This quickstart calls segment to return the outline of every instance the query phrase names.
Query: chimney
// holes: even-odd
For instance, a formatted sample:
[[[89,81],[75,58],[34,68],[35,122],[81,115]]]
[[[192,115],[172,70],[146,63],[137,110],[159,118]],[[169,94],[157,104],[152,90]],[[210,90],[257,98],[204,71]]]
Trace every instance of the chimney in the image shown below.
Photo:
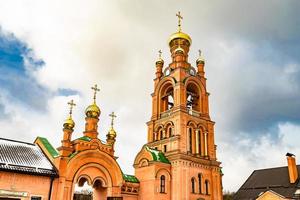
[[[298,178],[298,173],[296,164],[295,155],[291,154],[292,153],[288,153],[286,154],[288,165],[288,170],[290,182],[292,184],[296,182]]]

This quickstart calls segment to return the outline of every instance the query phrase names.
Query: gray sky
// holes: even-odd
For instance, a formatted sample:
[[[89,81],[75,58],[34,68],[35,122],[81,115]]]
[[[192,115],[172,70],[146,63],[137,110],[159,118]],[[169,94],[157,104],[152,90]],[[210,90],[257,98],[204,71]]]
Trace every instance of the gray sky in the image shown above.
[[[177,30],[177,19],[174,14],[180,10],[183,16],[183,31],[189,34],[193,39],[189,60],[194,65],[197,58],[198,48],[202,50],[206,60],[206,75],[208,79],[208,89],[211,94],[210,99],[211,118],[216,122],[216,143],[218,147],[217,157],[222,163],[224,174],[223,184],[225,190],[236,191],[254,169],[286,165],[285,154],[288,151],[300,156],[300,148],[297,142],[300,138],[300,95],[299,91],[300,77],[300,19],[299,15],[300,1],[294,0],[283,0],[249,1],[238,0],[216,1],[110,1],[26,1],[0,0],[0,43],[2,51],[0,62],[0,124],[1,128],[0,137],[5,137],[32,142],[36,136],[46,136],[55,146],[59,145],[62,135],[62,124],[68,113],[66,102],[73,98],[77,104],[74,113],[76,125],[74,138],[81,135],[84,127],[84,110],[92,101],[92,91],[88,88],[96,83],[102,88],[98,96],[98,103],[102,111],[100,119],[100,136],[103,140],[109,127],[109,113],[114,110],[117,114],[116,127],[118,134],[116,149],[119,162],[125,172],[133,173],[132,163],[136,154],[146,141],[146,123],[151,117],[151,96],[157,51],[162,48],[165,64],[171,60],[167,43],[168,36]]]

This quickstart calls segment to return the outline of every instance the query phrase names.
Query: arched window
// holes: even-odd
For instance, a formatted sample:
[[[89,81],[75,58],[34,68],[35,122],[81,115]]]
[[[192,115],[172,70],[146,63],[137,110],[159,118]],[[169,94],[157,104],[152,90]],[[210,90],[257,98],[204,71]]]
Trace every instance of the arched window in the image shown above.
[[[199,95],[199,91],[198,87],[194,84],[192,83],[187,86],[186,101],[186,105],[187,109],[192,110],[194,110],[200,112]]]
[[[205,180],[205,194],[208,195],[209,193],[209,181],[207,180]]]
[[[162,140],[164,136],[163,135],[163,129],[160,129],[159,132],[159,138],[158,139]]]
[[[202,194],[202,176],[199,172],[198,177],[198,181],[199,193]]]
[[[160,103],[160,111],[163,112],[164,112],[173,108],[174,104],[173,90],[173,86],[171,84],[167,84],[162,88],[161,92]]]
[[[153,141],[157,141],[157,133],[155,131],[153,134]]]
[[[165,193],[165,177],[163,174],[160,178],[160,193]]]
[[[191,189],[192,193],[195,193],[195,179],[193,177],[191,180]]]
[[[192,128],[189,128],[189,152],[192,153],[192,144],[193,146],[192,137]]]
[[[173,136],[172,129],[171,125],[168,129],[168,133],[169,137],[172,137]]]

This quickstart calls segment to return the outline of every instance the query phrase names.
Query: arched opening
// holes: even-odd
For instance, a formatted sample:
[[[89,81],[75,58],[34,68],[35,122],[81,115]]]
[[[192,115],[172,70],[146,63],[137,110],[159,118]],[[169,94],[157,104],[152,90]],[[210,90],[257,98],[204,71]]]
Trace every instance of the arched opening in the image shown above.
[[[107,187],[104,182],[103,180],[98,179],[94,182],[93,187],[93,199],[102,200],[106,200],[107,194]]]
[[[199,112],[200,112],[200,104],[199,100],[200,100],[199,90],[197,86],[193,83],[191,83],[187,85],[186,92],[186,106],[188,110],[193,110]]]
[[[75,191],[73,196],[73,200],[81,200],[83,199],[88,200],[92,200],[93,196],[93,187],[91,186],[87,177],[80,177],[76,185],[75,186]]]
[[[160,112],[164,112],[169,110],[173,108],[174,104],[174,97],[173,86],[170,84],[166,84],[162,89],[160,95]]]
[[[200,172],[198,175],[198,181],[199,193],[202,194],[202,175]]]
[[[160,193],[166,193],[166,189],[165,191],[166,187],[166,179],[164,175],[161,175],[160,180]]]
[[[195,178],[192,178],[191,181],[191,192],[194,193],[195,193]]]
[[[104,181],[100,179],[95,180],[93,184],[91,184],[91,181],[88,177],[84,176],[79,178],[77,183],[75,186],[75,190],[73,198],[73,200],[91,200],[95,199],[100,200],[106,200],[107,196],[107,187]]]
[[[209,193],[209,181],[207,180],[205,180],[205,194],[208,195]]]
[[[170,122],[169,121],[165,127],[166,133],[166,137],[172,137],[174,135],[173,130],[173,124]]]

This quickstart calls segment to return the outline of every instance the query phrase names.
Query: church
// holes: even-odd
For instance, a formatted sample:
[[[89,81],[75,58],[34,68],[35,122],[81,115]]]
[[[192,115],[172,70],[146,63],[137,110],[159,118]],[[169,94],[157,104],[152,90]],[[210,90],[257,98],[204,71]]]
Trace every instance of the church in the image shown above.
[[[202,200],[222,200],[222,173],[220,163],[217,159],[216,153],[217,147],[214,140],[214,126],[215,122],[211,120],[209,110],[209,93],[206,88],[205,61],[200,52],[195,67],[189,63],[188,56],[192,41],[191,37],[182,31],[181,26],[182,17],[179,12],[177,16],[179,20],[177,31],[169,37],[168,44],[170,49],[171,63],[165,65],[160,53],[155,65],[156,69],[152,97],[152,113],[147,125],[147,143],[142,146],[133,163],[135,174],[131,175],[124,174],[117,161],[114,149],[118,144],[117,133],[114,129],[114,112],[109,116],[112,118],[111,127],[106,136],[106,141],[99,140],[98,124],[101,113],[101,107],[97,102],[96,96],[99,89],[96,84],[93,88],[94,92],[93,102],[85,109],[85,129],[79,138],[72,137],[75,124],[72,118],[72,110],[75,105],[73,101],[69,101],[70,111],[68,117],[63,124],[63,130],[61,134],[61,145],[55,149],[47,138],[37,137],[33,144],[0,138],[0,200],[8,199],[31,200],[68,200],[75,199],[75,185],[82,186],[86,184],[93,188],[92,199],[103,200]]]

